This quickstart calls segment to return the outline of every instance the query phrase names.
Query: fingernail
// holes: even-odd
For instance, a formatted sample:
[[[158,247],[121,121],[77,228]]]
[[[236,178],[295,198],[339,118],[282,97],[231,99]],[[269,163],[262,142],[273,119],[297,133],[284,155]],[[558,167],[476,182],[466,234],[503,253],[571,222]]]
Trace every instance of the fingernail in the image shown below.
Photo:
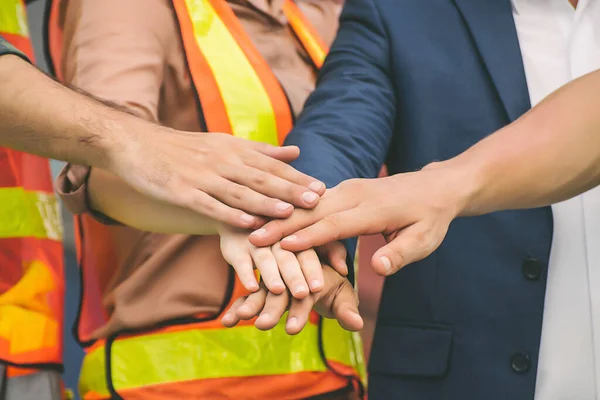
[[[248,214],[242,214],[240,218],[241,218],[242,221],[246,223],[250,223],[254,222],[255,219],[256,218]]]
[[[299,284],[295,286],[293,291],[296,295],[307,291],[306,287],[304,285],[300,284]]]
[[[313,192],[304,192],[301,197],[305,202],[309,203],[309,204],[314,202],[319,198],[318,194],[317,194]]]
[[[270,318],[270,315],[268,314],[262,314],[257,318],[256,322],[269,322]]]
[[[280,202],[276,204],[276,209],[283,212],[289,210],[292,206],[291,204],[283,202]]]
[[[251,233],[251,235],[256,236],[262,236],[266,234],[266,229],[262,228],[259,229]]]
[[[288,236],[282,239],[282,241],[291,242],[295,241],[297,238],[297,236],[295,235],[291,235],[289,236]]]
[[[381,261],[386,271],[386,273],[388,273],[392,272],[392,268],[390,260],[387,257],[383,256],[381,258],[380,256],[380,261]]]
[[[322,282],[318,280],[314,279],[316,280],[312,280],[310,284],[312,290],[318,289],[322,287]]]
[[[287,327],[290,328],[295,328],[297,326],[298,322],[297,318],[296,317],[292,317],[288,319],[287,323]]]
[[[324,184],[321,182],[312,182],[308,187],[311,191],[316,192],[320,192],[323,188]]]
[[[222,320],[223,322],[227,322],[227,321],[232,319],[232,316],[230,312],[228,312],[223,316]]]

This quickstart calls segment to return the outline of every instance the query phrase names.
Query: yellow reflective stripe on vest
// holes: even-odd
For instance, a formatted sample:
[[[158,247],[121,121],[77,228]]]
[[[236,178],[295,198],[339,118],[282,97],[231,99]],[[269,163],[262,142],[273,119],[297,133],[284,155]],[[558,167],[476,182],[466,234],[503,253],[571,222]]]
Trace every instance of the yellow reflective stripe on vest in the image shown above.
[[[0,0],[0,33],[4,32],[11,34],[29,37],[29,33],[25,8],[22,0]]]
[[[62,240],[62,228],[59,204],[54,194],[36,191],[27,191],[20,187],[9,187],[7,188],[0,188],[0,238],[8,238],[31,237],[42,239],[50,239],[58,241]]]
[[[176,332],[146,335],[115,341],[112,346],[111,366],[113,384],[117,391],[148,386],[157,384],[206,379],[290,374],[307,371],[326,371],[326,366],[321,359],[318,347],[318,327],[310,323],[303,331],[294,337],[285,334],[285,319],[279,325],[272,330],[263,332],[252,326],[244,326],[228,329],[193,329]],[[353,334],[344,330],[333,320],[326,320],[324,328],[324,346],[327,359],[351,366],[362,364],[362,354],[355,346]],[[106,386],[105,365],[105,348],[101,345],[85,357],[80,378],[80,391],[82,395],[91,392],[104,396],[110,395]]]
[[[240,137],[256,141],[277,145],[278,139],[275,115],[269,96],[250,62],[226,26],[220,18],[208,0],[185,0],[194,30],[195,38],[213,73],[221,94],[234,135]]]

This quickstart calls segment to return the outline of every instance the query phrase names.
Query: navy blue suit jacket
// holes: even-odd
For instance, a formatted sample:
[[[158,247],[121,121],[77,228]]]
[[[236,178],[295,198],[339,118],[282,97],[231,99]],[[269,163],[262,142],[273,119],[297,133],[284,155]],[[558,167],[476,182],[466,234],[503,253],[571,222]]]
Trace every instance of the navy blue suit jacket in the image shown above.
[[[451,158],[520,116],[530,108],[524,70],[509,0],[346,0],[340,31],[320,75],[318,87],[310,97],[287,142],[301,147],[301,155],[294,166],[322,180],[330,187],[348,178],[375,178],[384,162],[392,174],[420,169],[430,162]],[[480,217],[459,219],[453,222],[441,247],[429,258],[409,266],[386,280],[369,368],[370,375],[369,400],[410,399],[504,400],[533,399],[544,303],[546,272],[552,236],[552,216],[549,207],[531,210],[503,212]]]

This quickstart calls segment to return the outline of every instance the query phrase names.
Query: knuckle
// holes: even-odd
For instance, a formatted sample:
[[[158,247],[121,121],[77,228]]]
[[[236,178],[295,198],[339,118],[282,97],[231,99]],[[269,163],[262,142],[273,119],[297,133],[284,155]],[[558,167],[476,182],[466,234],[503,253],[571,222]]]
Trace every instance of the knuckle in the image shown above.
[[[263,172],[259,172],[252,177],[252,183],[257,186],[264,186],[268,181],[268,176],[267,174]]]
[[[323,219],[321,222],[330,233],[332,241],[338,241],[340,237],[340,233],[341,221],[338,215],[332,215]]]
[[[270,260],[270,256],[268,251],[264,251],[263,249],[259,249],[255,252],[255,256],[254,256],[257,262],[258,263],[262,265],[263,264],[264,264]]]

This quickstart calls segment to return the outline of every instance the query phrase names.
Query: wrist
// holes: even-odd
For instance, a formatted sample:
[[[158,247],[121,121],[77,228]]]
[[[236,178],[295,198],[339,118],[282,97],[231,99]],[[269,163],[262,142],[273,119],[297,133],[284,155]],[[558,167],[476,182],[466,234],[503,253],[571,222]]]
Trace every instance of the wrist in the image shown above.
[[[457,217],[478,215],[479,203],[486,178],[486,172],[484,168],[463,158],[462,155],[442,162],[435,162],[427,165],[422,169],[425,171],[430,171],[437,174],[437,180],[439,184],[447,194],[446,199],[453,218]]]

